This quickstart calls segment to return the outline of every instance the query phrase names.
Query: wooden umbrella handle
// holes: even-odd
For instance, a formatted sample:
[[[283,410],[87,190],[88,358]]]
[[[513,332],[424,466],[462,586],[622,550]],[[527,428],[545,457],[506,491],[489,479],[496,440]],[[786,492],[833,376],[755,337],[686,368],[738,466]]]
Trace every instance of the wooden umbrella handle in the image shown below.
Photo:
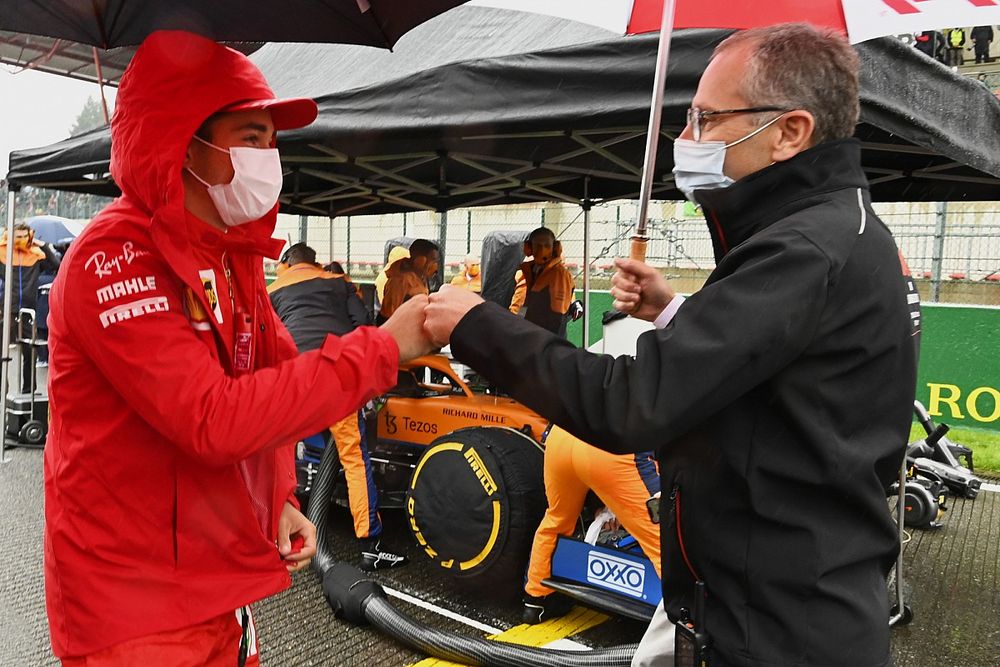
[[[648,237],[636,236],[631,237],[630,254],[630,259],[645,263],[648,240]]]

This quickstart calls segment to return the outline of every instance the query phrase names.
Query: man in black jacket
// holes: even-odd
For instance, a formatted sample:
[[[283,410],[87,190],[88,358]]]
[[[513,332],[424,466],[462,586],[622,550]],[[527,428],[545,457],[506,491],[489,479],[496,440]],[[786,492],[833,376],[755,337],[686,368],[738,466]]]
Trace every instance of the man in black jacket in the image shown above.
[[[857,55],[840,36],[803,25],[785,25],[738,33],[719,45],[700,82],[684,132],[675,144],[676,184],[704,208],[718,264],[702,289],[683,302],[654,268],[620,259],[612,293],[619,309],[656,323],[658,330],[639,337],[635,360],[589,354],[464,291],[444,290],[430,299],[424,325],[436,343],[450,341],[453,354],[538,412],[589,443],[616,453],[656,448],[662,475],[661,528],[664,606],[673,621],[694,608],[695,581],[704,582],[704,628],[712,640],[710,665],[883,667],[890,663],[886,575],[899,547],[884,492],[898,468],[909,431],[916,376],[916,332],[897,251],[890,234],[872,210],[858,142],[851,138],[859,113]]]
[[[993,58],[989,56],[990,45],[994,38],[993,26],[975,26],[969,35],[974,43],[975,61],[976,64],[987,63],[993,62]]]

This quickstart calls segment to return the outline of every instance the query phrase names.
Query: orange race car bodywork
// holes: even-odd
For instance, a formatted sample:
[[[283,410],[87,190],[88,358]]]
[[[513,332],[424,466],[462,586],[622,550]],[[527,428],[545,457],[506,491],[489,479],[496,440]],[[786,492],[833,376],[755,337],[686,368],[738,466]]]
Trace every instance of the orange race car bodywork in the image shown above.
[[[475,426],[507,427],[521,431],[538,442],[547,425],[547,420],[512,399],[494,394],[474,393],[459,376],[446,357],[437,354],[415,359],[400,366],[400,382],[386,397],[377,417],[377,437],[380,442],[391,441],[426,446],[440,436],[463,428]]]

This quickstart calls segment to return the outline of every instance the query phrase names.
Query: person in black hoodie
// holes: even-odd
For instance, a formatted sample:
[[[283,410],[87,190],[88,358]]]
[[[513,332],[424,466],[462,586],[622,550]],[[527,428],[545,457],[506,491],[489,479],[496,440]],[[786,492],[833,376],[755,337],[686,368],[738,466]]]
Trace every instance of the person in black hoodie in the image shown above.
[[[704,624],[711,641],[709,665],[720,666],[884,667],[890,663],[886,575],[900,547],[884,494],[899,468],[908,436],[915,390],[919,309],[909,298],[896,244],[873,210],[857,139],[851,139],[859,113],[857,55],[841,36],[798,23],[740,32],[720,44],[700,81],[685,130],[674,145],[676,185],[704,209],[718,264],[702,289],[683,302],[657,270],[630,260],[618,260],[612,291],[617,309],[654,322],[659,329],[639,336],[635,359],[590,354],[467,292],[445,289],[429,299],[424,327],[435,343],[450,342],[454,356],[577,437],[616,454],[655,448],[661,471],[661,528],[664,607],[673,622],[695,607],[696,582],[703,583]]]

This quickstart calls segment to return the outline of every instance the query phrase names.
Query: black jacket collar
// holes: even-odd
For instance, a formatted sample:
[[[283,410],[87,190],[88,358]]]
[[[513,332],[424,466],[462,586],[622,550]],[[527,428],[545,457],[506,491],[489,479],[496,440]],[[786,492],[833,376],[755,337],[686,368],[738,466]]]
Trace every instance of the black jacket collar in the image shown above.
[[[859,141],[852,138],[822,143],[784,162],[774,164],[746,177],[726,188],[695,191],[695,198],[703,209],[711,236],[717,264],[733,248],[764,228],[804,206],[805,201],[816,195],[846,188],[868,188],[868,183],[861,166]]]

